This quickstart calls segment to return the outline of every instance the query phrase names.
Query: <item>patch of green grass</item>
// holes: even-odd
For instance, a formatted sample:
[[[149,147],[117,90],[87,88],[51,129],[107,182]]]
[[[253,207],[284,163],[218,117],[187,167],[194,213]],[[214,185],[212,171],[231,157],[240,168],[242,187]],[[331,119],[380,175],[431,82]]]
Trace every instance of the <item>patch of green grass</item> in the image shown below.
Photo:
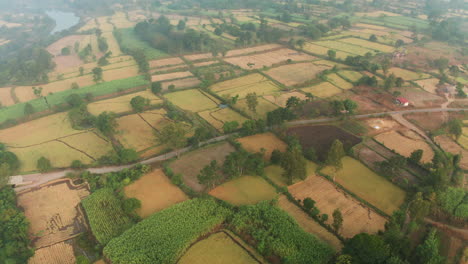
[[[147,43],[142,40],[141,41],[132,28],[127,28],[125,29],[119,29],[118,31],[121,37],[118,40],[122,50],[135,50],[139,49],[143,51],[149,61],[150,60],[168,56],[168,54],[162,51],[153,48]]]

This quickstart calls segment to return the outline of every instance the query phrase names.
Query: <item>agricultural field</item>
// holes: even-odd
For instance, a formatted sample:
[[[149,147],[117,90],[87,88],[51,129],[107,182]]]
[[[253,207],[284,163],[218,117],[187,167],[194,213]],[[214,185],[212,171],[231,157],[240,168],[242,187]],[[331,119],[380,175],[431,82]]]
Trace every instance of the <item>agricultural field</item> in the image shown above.
[[[286,107],[286,104],[289,98],[294,97],[296,97],[300,99],[301,100],[306,100],[307,98],[305,94],[298,91],[291,91],[293,92],[288,92],[282,93],[278,95],[267,95],[263,96],[263,98],[281,107]]]
[[[269,67],[275,64],[282,63],[288,61],[309,61],[317,58],[310,55],[297,51],[289,49],[279,49],[277,50],[271,51],[263,53],[257,53],[250,55],[235,57],[229,57],[224,59],[224,61],[240,67],[246,70],[261,69],[265,67]]]
[[[319,224],[308,215],[304,211],[288,200],[286,196],[282,195],[278,200],[278,206],[285,211],[292,217],[296,220],[303,230],[318,237],[322,241],[332,246],[337,252],[340,251],[343,246],[340,240],[326,229]]]
[[[375,140],[379,142],[389,149],[394,151],[399,154],[405,157],[410,157],[411,153],[419,149],[423,150],[423,154],[421,162],[426,163],[431,161],[434,155],[432,148],[418,135],[414,132],[407,130],[409,131],[392,131],[380,134],[375,137]]]
[[[201,82],[198,78],[194,77],[192,78],[187,78],[170,81],[165,81],[161,83],[163,91],[167,91],[169,88],[169,86],[173,85],[175,90],[180,89],[190,88],[194,88],[200,85],[202,83]]]
[[[278,165],[271,165],[265,168],[265,175],[277,185],[281,187],[286,187],[289,185],[286,178],[283,174],[284,174],[284,169]],[[315,163],[307,160],[306,163],[306,168],[308,173],[310,174],[316,171],[318,167],[319,166]],[[303,180],[298,178],[294,178],[292,182],[294,184],[299,182]]]
[[[145,55],[148,60],[151,60],[163,57],[168,56],[167,54],[159,50],[152,48],[148,43],[141,40],[139,38],[134,32],[133,28],[125,28],[117,30],[117,31],[120,36],[119,43],[122,49],[127,50],[143,50]]]
[[[151,81],[154,82],[166,81],[171,80],[175,80],[184,78],[189,77],[193,77],[193,75],[191,72],[187,71],[182,71],[184,72],[177,72],[162,74],[154,75],[151,77]]]
[[[264,44],[266,45],[261,45],[247,48],[237,49],[231,50],[227,52],[226,57],[231,57],[243,55],[248,54],[264,52],[272,50],[277,49],[283,48],[284,47],[278,44]]]
[[[416,80],[427,79],[431,77],[431,76],[425,73],[419,73],[400,68],[396,67],[391,67],[393,68],[388,69],[388,74],[393,74],[397,77],[399,77],[407,81]],[[380,70],[377,72],[382,73],[384,73]]]
[[[308,52],[315,54],[327,56],[327,52],[331,49],[323,46],[317,45],[312,42],[306,42],[303,49]],[[354,54],[353,54],[339,50],[335,50],[336,52],[336,58],[343,59],[344,59],[348,56],[354,56]]]
[[[252,153],[260,153],[264,150],[264,156],[266,160],[270,160],[271,154],[274,150],[278,150],[282,152],[285,152],[287,148],[287,144],[278,138],[272,133],[268,132],[268,133],[254,135],[240,138],[236,140],[242,145],[242,147],[246,150]]]
[[[65,242],[61,242],[50,246],[40,248],[35,250],[34,254],[35,255],[28,260],[28,264],[75,264],[76,262],[73,247],[70,243]]]
[[[149,66],[151,69],[156,68],[164,68],[170,66],[181,65],[186,63],[180,58],[178,57],[172,57],[171,58],[152,60],[148,61],[149,65]]]
[[[252,176],[244,175],[224,183],[211,190],[209,194],[217,198],[238,206],[241,205],[251,204],[255,204],[261,201],[267,200],[271,200],[275,198],[277,194],[275,188],[269,184],[269,183],[259,176]]]
[[[186,55],[183,57],[187,60],[192,61],[204,60],[213,58],[212,54],[210,53],[201,53],[203,54],[198,54]]]
[[[286,86],[293,86],[302,84],[310,80],[315,79],[317,75],[325,70],[326,70],[331,68],[327,66],[319,66],[312,63],[295,63],[297,64],[292,64],[280,66],[266,71],[264,72],[270,77]]]
[[[213,160],[216,160],[219,165],[223,164],[224,160],[227,155],[235,150],[235,148],[227,142],[223,142],[201,148],[183,155],[178,159],[172,162],[169,166],[175,174],[182,174],[184,183],[191,188],[196,191],[202,191],[204,188],[204,186],[198,183],[197,176],[201,170]]]
[[[93,103],[88,104],[88,111],[92,114],[96,116],[105,111],[109,112],[113,112],[118,114],[121,113],[129,112],[133,110],[130,104],[131,99],[137,96],[141,96],[142,97],[150,100],[150,104],[153,105],[162,103],[161,99],[148,90],[143,91],[113,98],[99,101],[91,102]]]
[[[258,104],[256,107],[255,112],[250,110],[248,107],[246,99],[239,100],[234,106],[234,108],[236,108],[242,111],[250,117],[256,119],[261,119],[259,118],[265,119],[268,112],[270,112],[278,108],[276,105],[267,100],[262,97],[257,97]]]
[[[448,136],[444,135],[440,135],[435,137],[434,136],[434,141],[445,151],[451,153],[455,155],[461,155],[460,166],[463,170],[468,170],[468,151],[456,143],[453,139]]]
[[[18,204],[24,211],[25,216],[30,221],[29,233],[34,242],[34,247],[39,248],[50,246],[74,237],[86,230],[85,220],[84,216],[78,207],[82,199],[89,195],[89,190],[86,184],[79,185],[75,185],[68,179],[62,179],[34,189],[29,189],[18,193]]]
[[[239,125],[239,127],[248,119],[246,118],[235,111],[229,108],[217,108],[217,109],[200,112],[197,114],[200,116],[204,119],[211,125],[215,128],[220,131],[223,131],[223,125],[227,122],[231,122],[236,121]]]
[[[436,94],[437,86],[439,83],[439,79],[435,78],[429,78],[431,79],[427,79],[415,81],[415,83],[419,85],[420,87],[428,92],[435,94]]]
[[[321,98],[327,98],[338,94],[343,92],[343,90],[342,90],[336,86],[328,82],[323,82],[321,83],[310,87],[302,88],[301,90],[306,93],[311,93],[313,96]]]
[[[405,87],[403,88],[394,88],[390,90],[394,91],[399,90],[402,96],[410,101],[410,104],[414,106],[420,108],[429,107],[435,107],[433,108],[439,107],[446,101],[444,97],[430,93],[422,89],[413,87]]]
[[[136,209],[136,211],[140,217],[145,218],[156,212],[158,212],[173,205],[184,201],[188,199],[187,195],[176,186],[174,186],[161,169],[157,169],[143,176],[131,184],[125,187],[124,190],[125,196],[129,198],[137,198],[141,203],[141,208]]]
[[[356,160],[349,157],[344,157],[342,160],[343,168],[337,171],[330,167],[325,168],[320,172],[335,178],[342,186],[386,213],[390,215],[402,205],[405,199],[405,192],[395,185],[383,177],[378,175]]]
[[[111,22],[115,27],[119,29],[122,28],[130,28],[134,27],[136,23],[129,21],[126,14],[122,12],[116,12],[111,18]]]
[[[303,200],[308,197],[316,201],[316,205],[320,212],[331,215],[335,209],[339,209],[342,213],[344,222],[340,234],[346,238],[350,238],[359,233],[364,232],[374,234],[381,230],[384,230],[386,219],[339,189],[335,185],[324,178],[319,176],[316,176],[314,172],[309,172],[308,179],[288,187],[289,192],[297,199]],[[327,222],[329,225],[333,222],[330,216]]]
[[[255,73],[249,75],[218,83],[210,87],[211,90],[217,94],[222,97],[230,98],[234,96],[239,95],[239,99],[243,99],[249,93],[253,93],[255,92],[258,96],[275,94],[280,91],[280,88],[267,78],[259,73]]]
[[[325,41],[319,41],[313,42],[313,44],[324,47],[328,50],[330,49],[338,51],[346,52],[347,53],[354,54],[354,56],[359,55],[364,56],[366,53],[371,52],[369,53],[374,53],[374,51],[363,47],[352,44],[349,44],[344,42],[328,40],[323,40]],[[338,53],[337,56],[338,58]]]
[[[346,90],[351,89],[354,87],[353,84],[350,83],[345,80],[335,73],[333,73],[326,76],[327,80],[332,84],[338,87],[339,88]]]
[[[172,103],[177,106],[185,110],[195,112],[199,112],[211,109],[217,108],[220,102],[216,99],[210,97],[201,91],[197,89],[190,89],[192,90],[187,90],[170,93],[164,94],[164,97],[168,99]]]
[[[390,53],[394,51],[395,49],[394,47],[373,42],[357,38],[343,38],[345,39],[341,39],[338,41],[342,42],[355,45],[385,53]]]
[[[3,108],[4,107],[16,104],[12,96],[12,87],[2,87],[4,88],[0,88],[0,104]]]
[[[220,260],[229,260],[229,263],[236,264],[258,264],[257,255],[255,258],[248,253],[242,244],[239,244],[240,238],[232,238],[233,235],[225,232],[217,232],[191,246],[178,262],[180,264],[212,264],[219,263]]]
[[[343,78],[348,80],[352,82],[356,82],[360,80],[363,76],[360,72],[355,71],[343,70],[344,71],[339,71],[338,74],[339,75]]]

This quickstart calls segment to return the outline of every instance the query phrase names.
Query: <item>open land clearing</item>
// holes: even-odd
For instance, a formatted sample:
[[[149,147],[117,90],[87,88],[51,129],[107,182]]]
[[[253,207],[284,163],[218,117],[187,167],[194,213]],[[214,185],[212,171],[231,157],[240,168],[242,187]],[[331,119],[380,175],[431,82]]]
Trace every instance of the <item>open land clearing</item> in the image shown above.
[[[2,107],[9,106],[15,104],[15,102],[12,96],[12,89],[14,88],[8,87],[2,87],[4,88],[0,88],[0,103]]]
[[[223,125],[227,122],[234,122],[234,121],[238,123],[240,128],[242,123],[246,121],[248,119],[233,110],[229,108],[217,108],[217,109],[200,112],[198,114],[215,128],[220,131],[223,131]]]
[[[265,72],[269,76],[279,82],[287,86],[299,85],[316,78],[317,74],[318,74],[325,70],[331,68],[327,66],[319,66],[312,63],[297,63],[293,64],[285,65],[273,68]]]
[[[308,215],[304,211],[288,200],[286,196],[282,195],[278,201],[278,206],[285,211],[296,220],[299,225],[307,232],[316,236],[323,241],[328,244],[332,246],[337,252],[340,251],[343,246],[340,240],[326,229],[316,222]]]
[[[287,148],[287,144],[278,138],[272,133],[263,133],[265,134],[260,134],[244,137],[236,140],[241,144],[243,148],[252,153],[260,153],[264,150],[264,156],[266,160],[270,160],[271,154],[274,150],[278,150],[282,152],[285,152]]]
[[[280,49],[272,51],[237,57],[233,57],[225,58],[224,61],[240,67],[247,70],[254,69],[261,69],[265,67],[269,67],[275,64],[285,62],[289,60],[294,61],[309,61],[317,58],[310,55],[297,51],[289,49]]]
[[[143,176],[131,184],[125,187],[124,190],[125,196],[129,198],[136,198],[141,201],[141,207],[136,210],[139,216],[145,218],[156,212],[160,211],[177,203],[182,202],[188,199],[187,195],[176,186],[174,186],[161,169],[157,169]]]
[[[76,236],[86,229],[85,219],[79,207],[81,200],[90,194],[87,184],[78,185],[74,185],[70,179],[62,179],[42,186],[39,188],[31,189],[18,193],[18,206],[24,210],[25,215],[30,223],[29,233],[35,248],[43,248],[67,240]]]
[[[414,132],[407,130],[405,131],[392,131],[380,134],[375,137],[375,139],[389,149],[394,151],[399,154],[405,157],[410,157],[411,153],[419,149],[423,149],[423,154],[421,162],[426,163],[431,161],[434,155],[432,148],[418,135]]]
[[[28,260],[28,264],[75,264],[76,262],[73,247],[70,243],[65,242],[61,242],[56,244],[38,249],[35,250],[34,254],[35,255]]]
[[[317,208],[323,213],[331,215],[336,208],[341,210],[343,217],[343,226],[341,230],[341,235],[347,238],[350,238],[359,233],[364,232],[374,234],[381,230],[384,230],[386,219],[350,196],[327,180],[322,177],[316,176],[314,172],[309,172],[309,175],[307,179],[301,182],[295,184],[288,187],[289,192],[297,199],[303,200],[308,197],[312,198],[316,203]],[[327,223],[331,224],[333,220],[330,216]]]
[[[278,95],[267,95],[263,96],[263,98],[281,107],[286,107],[286,104],[289,98],[294,97],[296,97],[300,99],[301,100],[306,100],[307,98],[305,94],[297,91],[294,91],[290,92],[282,93]]]
[[[460,167],[465,170],[468,170],[468,151],[463,148],[459,145],[451,138],[445,135],[441,135],[439,136],[434,137],[435,142],[445,151],[451,153],[455,155],[461,155]]]
[[[386,214],[390,215],[399,208],[405,199],[405,192],[401,189],[383,177],[378,175],[358,161],[349,157],[344,157],[342,160],[343,168],[337,171],[333,168],[329,167],[324,168],[321,172],[332,177],[345,188],[386,213]]]
[[[237,240],[233,240],[232,235],[224,232],[217,232],[191,246],[178,262],[180,264],[218,264],[229,260],[229,263],[234,264],[255,264],[260,262],[256,258],[254,259],[246,250],[242,244],[239,244],[240,238],[234,238]]]
[[[310,87],[302,88],[301,90],[306,93],[310,93],[314,96],[321,98],[327,98],[343,92],[343,90],[342,90],[336,86],[328,82],[323,82],[321,83]]]
[[[280,88],[267,78],[259,73],[255,73],[249,75],[218,83],[210,87],[212,91],[220,96],[229,98],[238,95],[240,99],[245,98],[246,95],[250,93],[255,93],[259,96],[264,95],[270,95],[279,92]]]
[[[184,183],[188,186],[196,191],[202,191],[205,187],[199,183],[197,177],[197,176],[201,170],[213,160],[217,161],[218,165],[222,165],[227,155],[235,150],[235,148],[227,142],[220,143],[204,147],[183,155],[178,159],[174,161],[169,165],[172,170],[177,174],[179,173],[182,174]]]
[[[209,194],[217,198],[238,206],[240,205],[255,204],[261,201],[267,200],[271,200],[275,198],[277,194],[274,187],[272,186],[260,176],[252,176],[244,175],[224,183],[218,186],[209,192]]]
[[[190,89],[192,90],[187,90],[165,94],[164,97],[166,97],[170,102],[183,109],[194,112],[198,112],[202,111],[216,108],[220,102],[218,100],[208,96],[200,90],[196,89]]]
[[[131,99],[137,96],[140,96],[146,99],[149,99],[151,105],[162,103],[161,99],[148,90],[139,92],[104,100],[100,101],[96,101],[88,104],[88,111],[92,114],[96,116],[105,111],[109,112],[113,112],[118,114],[133,111],[130,103]]]

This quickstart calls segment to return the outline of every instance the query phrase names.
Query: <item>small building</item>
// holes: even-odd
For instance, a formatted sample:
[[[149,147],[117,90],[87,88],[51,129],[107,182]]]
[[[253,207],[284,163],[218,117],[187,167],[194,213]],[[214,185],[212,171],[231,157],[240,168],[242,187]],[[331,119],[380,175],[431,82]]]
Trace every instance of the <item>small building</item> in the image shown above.
[[[405,107],[409,106],[409,100],[403,97],[397,97],[395,100],[396,103],[400,105]]]

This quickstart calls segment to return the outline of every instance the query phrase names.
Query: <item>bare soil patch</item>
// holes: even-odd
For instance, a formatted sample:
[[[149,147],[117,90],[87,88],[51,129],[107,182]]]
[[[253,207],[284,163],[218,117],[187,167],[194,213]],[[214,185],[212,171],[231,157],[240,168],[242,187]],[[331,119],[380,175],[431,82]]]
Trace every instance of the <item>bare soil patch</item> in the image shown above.
[[[193,75],[191,72],[187,71],[183,72],[178,72],[163,74],[157,75],[153,75],[151,79],[152,82],[163,81],[170,80],[179,79],[187,77],[192,77]]]
[[[445,151],[457,155],[461,155],[462,158],[460,162],[460,167],[465,170],[468,170],[468,151],[463,148],[459,145],[451,138],[445,135],[442,135],[434,137],[435,142]]]
[[[11,95],[12,89],[11,87],[2,87],[4,88],[0,88],[0,102],[2,107],[9,106],[15,104],[15,102],[12,97]]]
[[[266,160],[270,160],[271,154],[274,150],[278,150],[282,152],[286,151],[288,145],[282,141],[273,134],[271,133],[265,133],[263,134],[259,134],[238,139],[237,141],[241,144],[243,148],[250,152],[255,153],[261,153],[264,149],[264,156]]]
[[[169,58],[165,59],[155,60],[149,61],[149,64],[150,68],[158,68],[167,66],[171,66],[175,65],[184,64],[184,62],[181,58],[177,57],[172,57],[174,58]]]
[[[406,157],[410,157],[411,153],[419,149],[423,149],[423,156],[420,162],[430,162],[434,156],[434,152],[427,142],[426,142],[416,133],[409,130],[402,130],[400,131],[392,131],[380,134],[375,137],[376,140],[387,147],[388,149],[393,150],[401,155]]]

